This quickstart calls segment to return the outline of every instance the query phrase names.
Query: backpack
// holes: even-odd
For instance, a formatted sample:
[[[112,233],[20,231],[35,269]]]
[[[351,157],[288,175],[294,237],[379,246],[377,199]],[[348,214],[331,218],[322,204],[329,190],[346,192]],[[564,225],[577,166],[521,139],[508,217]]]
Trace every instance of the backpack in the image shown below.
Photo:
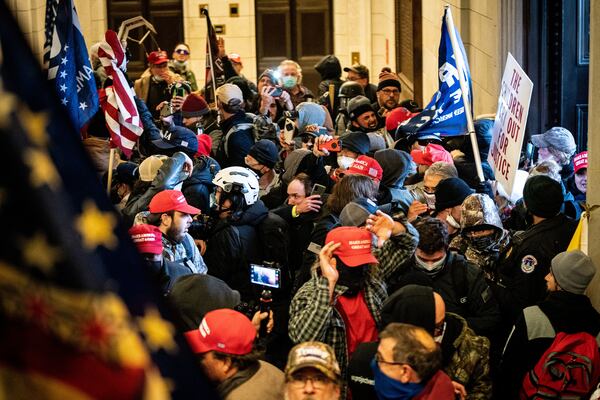
[[[550,346],[542,356],[533,369],[525,375],[520,394],[520,399],[578,399],[587,398],[594,390],[600,379],[600,355],[596,339],[590,334],[583,332],[571,334],[559,332]]]

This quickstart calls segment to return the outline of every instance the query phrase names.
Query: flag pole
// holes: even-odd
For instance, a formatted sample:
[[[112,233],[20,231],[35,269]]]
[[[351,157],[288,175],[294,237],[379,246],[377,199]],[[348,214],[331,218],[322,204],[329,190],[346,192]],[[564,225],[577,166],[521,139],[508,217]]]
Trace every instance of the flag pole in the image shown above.
[[[451,11],[450,6],[446,4],[445,8],[446,12],[446,25],[451,42],[458,72],[459,80],[465,112],[467,119],[467,126],[471,142],[477,174],[481,183],[485,181],[481,161],[478,144],[471,111],[471,105],[467,95],[469,88],[465,80],[463,72],[466,70],[462,52],[458,44]]]
[[[116,148],[112,147],[110,148],[109,159],[107,183],[107,192],[108,196],[110,196],[112,181],[113,170],[114,164],[115,149]]]
[[[215,105],[216,106],[217,99],[216,98],[216,83],[214,71],[214,65],[212,57],[211,38],[211,32],[210,28],[212,24],[209,16],[207,8],[202,8],[202,12],[205,16],[207,21],[207,40],[209,60],[211,76],[211,81],[213,89],[213,93]],[[221,116],[217,115],[217,122],[220,123],[220,117]]]

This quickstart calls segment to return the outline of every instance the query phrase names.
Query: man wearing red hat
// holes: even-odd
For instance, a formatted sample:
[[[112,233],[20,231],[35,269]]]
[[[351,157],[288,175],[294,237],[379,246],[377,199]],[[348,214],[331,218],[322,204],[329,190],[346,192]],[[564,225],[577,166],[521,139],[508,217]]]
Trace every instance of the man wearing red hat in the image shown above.
[[[148,217],[148,221],[159,228],[162,233],[163,256],[166,260],[176,262],[188,267],[191,273],[207,273],[207,267],[192,237],[188,234],[188,229],[192,222],[193,216],[199,214],[200,210],[188,204],[182,192],[177,190],[164,190],[154,196],[149,205],[150,216]]]
[[[237,311],[229,309],[217,309],[207,313],[201,322],[199,328],[183,333],[191,349],[197,356],[206,377],[216,385],[216,389],[221,398],[225,400],[279,400],[283,398],[284,373],[269,363],[259,360],[259,354],[255,349],[254,344],[257,334],[256,328],[246,316]]]
[[[374,159],[370,157],[364,155],[360,155],[350,166],[345,172],[345,174],[354,174],[367,176],[373,180],[378,187],[383,175],[383,170],[379,163]]]
[[[319,265],[313,268],[311,280],[305,283],[293,298],[290,309],[289,335],[293,342],[298,343],[314,340],[319,340],[333,347],[342,371],[342,378],[345,377],[348,358],[359,343],[378,338],[376,326],[380,323],[380,311],[382,303],[387,297],[386,282],[399,266],[412,256],[418,241],[418,234],[410,224],[403,218],[396,221],[379,210],[367,220],[367,229],[355,227],[341,227],[331,230],[328,234],[319,255]],[[377,259],[372,250],[372,242],[376,238],[379,249]]]
[[[169,59],[165,51],[153,51],[147,56],[148,68],[134,84],[134,89],[137,97],[144,101],[155,119],[158,119],[160,112],[160,108],[156,109],[162,102],[170,100],[171,96],[168,87],[171,83],[183,80],[181,76],[176,74],[169,70],[168,65]]]

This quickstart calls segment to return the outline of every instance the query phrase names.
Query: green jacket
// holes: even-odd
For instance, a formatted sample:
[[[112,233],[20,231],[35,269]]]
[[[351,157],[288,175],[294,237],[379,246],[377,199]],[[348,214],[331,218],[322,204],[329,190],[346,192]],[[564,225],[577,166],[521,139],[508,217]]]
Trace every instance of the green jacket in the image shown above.
[[[490,399],[492,395],[492,384],[490,376],[489,360],[490,342],[486,337],[481,336],[477,336],[473,330],[469,328],[465,319],[458,315],[453,313],[446,313],[446,319],[451,318],[459,321],[462,326],[461,332],[451,345],[456,349],[449,363],[444,369],[451,379],[463,385],[467,392],[467,400],[479,400]]]

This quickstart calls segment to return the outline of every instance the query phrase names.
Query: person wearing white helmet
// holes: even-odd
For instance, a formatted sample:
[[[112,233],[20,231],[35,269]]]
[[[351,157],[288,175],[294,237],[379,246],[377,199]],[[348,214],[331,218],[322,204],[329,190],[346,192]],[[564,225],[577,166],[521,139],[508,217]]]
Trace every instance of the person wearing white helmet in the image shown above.
[[[268,210],[262,201],[258,199],[259,191],[259,184],[258,177],[251,169],[242,167],[227,167],[217,173],[213,180],[216,190],[212,216],[214,220],[214,225],[208,239],[207,248],[204,257],[208,267],[209,274],[224,280],[232,288],[241,292],[242,299],[253,298],[249,269],[250,264],[262,264],[263,258],[260,241],[257,231],[258,227],[268,214]]]

